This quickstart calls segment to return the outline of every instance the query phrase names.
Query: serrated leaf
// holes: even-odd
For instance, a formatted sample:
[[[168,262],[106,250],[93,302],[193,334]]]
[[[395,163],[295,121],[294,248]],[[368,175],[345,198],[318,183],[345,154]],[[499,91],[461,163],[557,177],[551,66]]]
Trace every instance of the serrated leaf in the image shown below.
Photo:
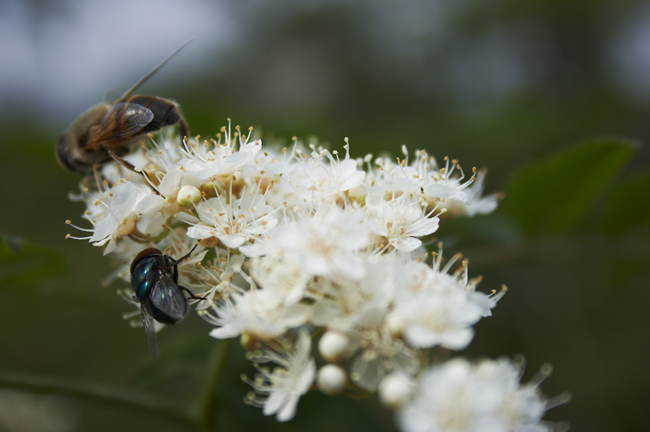
[[[650,225],[650,182],[650,173],[646,173],[626,182],[613,191],[609,200],[601,226],[605,232],[615,234],[619,234],[643,225]]]
[[[5,286],[8,284],[24,284],[28,283],[62,273],[66,268],[66,262],[62,255],[56,251],[37,243],[20,239],[15,237],[4,235],[0,235],[0,286]]]
[[[575,146],[540,162],[535,163],[517,172],[508,183],[506,201],[508,210],[519,223],[529,237],[555,234],[570,231],[582,222],[598,197],[611,183],[633,153],[636,144],[620,140],[600,140]]]

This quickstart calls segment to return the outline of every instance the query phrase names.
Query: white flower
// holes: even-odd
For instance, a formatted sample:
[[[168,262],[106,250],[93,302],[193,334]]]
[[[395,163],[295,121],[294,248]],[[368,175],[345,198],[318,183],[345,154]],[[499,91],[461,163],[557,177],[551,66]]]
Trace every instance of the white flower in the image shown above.
[[[142,185],[137,185],[130,182],[124,182],[103,193],[91,206],[85,216],[94,226],[93,233],[88,239],[95,246],[102,246],[109,243],[104,253],[106,255],[115,249],[117,239],[123,235],[132,234],[137,228],[140,233],[147,235],[156,233],[160,231],[164,222],[164,218],[159,212],[163,205],[164,199],[160,196],[153,193],[149,187]]]
[[[105,248],[121,263],[109,279],[130,280],[129,264],[142,249],[154,247],[175,258],[184,257],[197,243],[203,248],[179,262],[180,284],[197,295],[186,299],[213,327],[209,336],[218,339],[238,337],[260,374],[248,381],[254,389],[247,401],[283,422],[294,418],[299,398],[315,384],[324,394],[342,394],[349,384],[368,392],[379,391],[380,401],[390,408],[399,410],[400,425],[407,431],[538,432],[545,430],[539,420],[546,408],[534,385],[522,386],[508,361],[485,362],[475,367],[461,360],[422,371],[437,358],[431,348],[462,349],[473,339],[473,325],[490,314],[505,290],[488,295],[475,291],[480,279],[469,279],[466,260],[450,271],[461,255],[454,256],[443,266],[441,249],[430,268],[423,260],[427,254],[422,241],[438,230],[440,212],[451,216],[487,213],[495,209],[497,196],[482,197],[485,173],[474,170],[467,177],[457,161],[446,158],[442,167],[424,150],[410,156],[403,146],[404,159],[376,158],[351,159],[346,141],[344,157],[314,145],[301,149],[295,137],[292,148],[262,149],[262,141],[226,126],[214,140],[185,139],[180,146],[176,135],[161,133],[162,138],[125,156],[144,175],[126,170],[111,160],[99,172],[109,190],[93,192],[94,182],[83,185],[79,200],[86,202],[85,217],[93,226],[85,240]],[[311,354],[311,342],[322,332],[318,349],[322,363],[316,381],[316,363]],[[129,294],[126,299],[134,306],[132,315],[140,323],[140,307]]]
[[[349,145],[345,144],[346,156],[342,161],[338,159],[338,154],[335,150],[334,155],[327,150],[323,149],[316,151],[315,146],[311,145],[312,151],[311,158],[304,160],[300,159],[299,163],[292,166],[285,174],[290,184],[294,186],[296,190],[303,192],[298,197],[307,200],[323,200],[354,188],[362,184],[366,172],[357,169],[357,161],[349,158]]]
[[[431,216],[434,210],[428,213],[423,209],[418,199],[404,194],[397,198],[389,200],[380,200],[376,206],[372,206],[368,203],[369,212],[375,217],[371,226],[371,232],[388,239],[388,243],[396,249],[402,252],[411,252],[422,245],[422,241],[417,238],[431,234],[438,229],[439,221],[438,216]]]
[[[293,150],[289,152],[285,147],[279,151],[275,148],[266,147],[263,152],[259,152],[251,164],[244,165],[242,175],[247,178],[260,175],[265,176],[270,176],[275,179],[285,174],[288,168],[292,165],[295,148],[295,144]]]
[[[400,428],[407,432],[486,432],[545,432],[551,430],[541,420],[547,408],[545,401],[534,384],[520,385],[519,371],[506,359],[484,361],[475,366],[463,359],[453,359],[442,365],[433,366],[421,375],[415,397],[398,412],[397,418]]]
[[[483,192],[486,173],[486,170],[482,170],[477,173],[475,182],[464,191],[468,196],[467,202],[451,201],[445,204],[445,208],[449,208],[450,212],[453,214],[457,213],[464,214],[470,217],[480,214],[488,214],[494,211],[498,204],[498,194],[493,194],[483,197],[481,196]]]
[[[180,168],[173,166],[171,170],[166,172],[156,187],[161,194],[166,197],[171,197],[177,194],[182,186],[192,186],[196,187],[200,186],[202,181],[188,174]]]
[[[230,297],[237,293],[241,293],[245,291],[236,282],[246,282],[241,279],[241,268],[245,261],[245,257],[241,255],[235,255],[226,253],[226,256],[220,256],[223,254],[217,253],[214,259],[204,264],[200,268],[200,274],[195,278],[196,282],[185,285],[190,288],[199,296],[206,300],[190,300],[190,302],[197,302],[196,309],[201,310],[207,309],[213,306],[215,301],[221,299]]]
[[[248,142],[248,137],[239,136],[239,139],[231,139],[229,124],[227,133],[225,133],[225,143],[215,142],[211,145],[207,140],[202,144],[196,144],[192,142],[185,142],[182,150],[185,156],[178,162],[178,166],[190,175],[200,179],[208,179],[217,176],[222,176],[227,175],[241,168],[246,164],[252,161],[260,151],[262,144],[260,140]],[[239,151],[236,150],[237,143],[239,143]]]
[[[298,216],[298,221],[280,224],[269,232],[269,240],[265,242],[265,246],[268,251],[274,251],[281,250],[298,263],[307,274],[317,276],[328,276],[339,275],[357,280],[363,278],[366,273],[364,261],[358,252],[369,244],[369,229],[362,212],[351,209],[342,210],[335,206],[327,206],[317,211],[314,215],[310,214]]]
[[[427,165],[428,165],[426,152],[416,152],[417,157],[414,166],[417,172],[414,179],[425,195],[434,198],[449,199],[465,203],[469,201],[469,196],[464,190],[472,184],[475,179],[472,177],[468,180],[464,182],[465,174],[456,160],[451,161],[445,156],[446,166],[440,169],[435,168],[427,171]],[[456,168],[459,171],[460,175],[455,175]]]
[[[339,330],[344,333],[359,328],[375,327],[381,324],[393,299],[393,292],[397,275],[394,271],[394,256],[389,256],[384,259],[378,259],[367,263],[367,273],[365,277],[359,280],[354,280],[339,278],[334,281],[328,278],[320,278],[308,286],[309,295],[315,300],[312,306],[313,324]]]
[[[272,362],[279,366],[271,370],[265,368],[257,367],[260,373],[254,381],[246,380],[258,393],[268,394],[267,398],[263,399],[250,394],[247,399],[249,403],[263,407],[263,413],[267,416],[275,414],[277,420],[283,422],[291,420],[295,415],[298,402],[301,396],[307,392],[314,381],[316,374],[316,363],[310,354],[311,348],[311,340],[307,331],[301,331],[299,335],[294,351],[282,353],[267,350],[259,352],[255,359],[256,363]]]
[[[227,299],[214,307],[215,316],[207,315],[206,319],[213,324],[220,327],[210,331],[210,336],[219,339],[230,338],[245,334],[261,339],[266,339],[278,337],[291,328],[297,327],[305,323],[308,317],[308,311],[306,307],[300,304],[285,308],[283,304],[283,299],[273,292],[262,289],[247,291],[240,295],[234,295],[231,299]]]
[[[275,210],[271,207],[266,205],[264,195],[247,195],[238,200],[229,202],[223,197],[212,198],[199,204],[196,208],[201,223],[188,228],[187,235],[192,238],[201,239],[216,237],[228,248],[238,248],[248,240],[273,228],[279,222],[271,213]]]
[[[412,346],[420,348],[428,348],[440,345],[449,349],[459,350],[466,348],[472,339],[474,334],[472,327],[481,317],[482,309],[461,289],[446,292],[426,291],[417,295],[399,298],[394,313],[404,321],[404,337]]]
[[[351,334],[358,340],[360,351],[350,364],[350,378],[357,386],[368,391],[376,391],[379,384],[386,375],[396,371],[408,375],[414,375],[421,367],[416,351],[406,346],[401,340],[393,338],[388,329],[382,326],[372,328],[362,329]]]
[[[279,297],[284,298],[284,305],[287,306],[298,303],[303,297],[310,275],[300,266],[298,260],[281,253],[277,253],[254,259],[251,262],[250,274],[260,287],[263,287],[264,290],[276,292]]]
[[[466,348],[473,338],[474,333],[472,326],[483,317],[491,315],[491,310],[505,293],[505,289],[495,295],[490,296],[474,290],[479,280],[468,280],[467,269],[467,261],[463,262],[461,269],[453,275],[447,273],[459,256],[455,257],[441,270],[442,252],[441,249],[431,269],[414,264],[404,266],[411,275],[403,278],[404,286],[398,287],[394,308],[390,316],[392,322],[398,322],[405,339],[412,346],[419,348],[430,348],[439,345],[449,349],[459,350]]]
[[[444,157],[446,163],[443,168],[439,168],[434,158],[424,150],[415,152],[415,160],[409,163],[407,149],[403,145],[403,152],[407,159],[398,161],[397,165],[390,160],[379,158],[375,163],[380,167],[380,171],[373,176],[378,184],[383,185],[388,190],[395,190],[413,194],[419,194],[425,199],[435,201],[441,199],[449,199],[466,204],[470,202],[470,196],[465,190],[476,180],[473,176],[465,182],[465,175],[457,161]]]
[[[350,379],[358,386],[369,391],[375,391],[378,384],[385,375],[395,370],[411,375],[417,372],[419,365],[416,352],[409,347],[399,338],[394,337],[387,326],[386,317],[392,303],[395,286],[398,279],[399,259],[395,254],[374,259],[367,264],[367,276],[359,281],[337,279],[336,283],[329,279],[322,279],[308,285],[308,295],[315,299],[312,308],[312,324],[326,327],[328,330],[322,339],[323,345],[329,345],[326,336],[337,333],[343,336],[334,339],[348,339],[351,344],[335,342],[331,347],[318,347],[324,349],[323,356],[341,362],[347,357],[353,358],[350,363]]]

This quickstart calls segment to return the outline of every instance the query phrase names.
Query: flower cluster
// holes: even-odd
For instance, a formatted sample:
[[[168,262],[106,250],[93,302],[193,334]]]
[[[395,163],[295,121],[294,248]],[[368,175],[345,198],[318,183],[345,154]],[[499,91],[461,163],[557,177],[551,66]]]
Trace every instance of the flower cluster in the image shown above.
[[[228,125],[212,140],[179,140],[167,135],[125,158],[136,168],[132,172],[113,162],[102,168],[103,187],[84,186],[77,198],[88,206],[83,217],[91,224],[86,240],[125,263],[110,276],[129,280],[129,264],[145,247],[154,247],[177,259],[199,246],[179,267],[182,284],[198,297],[189,301],[203,318],[214,326],[209,335],[216,339],[239,338],[260,373],[247,381],[254,389],[246,400],[283,422],[294,418],[299,398],[313,388],[332,395],[348,391],[378,392],[385,405],[396,410],[398,423],[404,430],[476,430],[475,423],[489,420],[490,430],[546,430],[540,420],[546,408],[542,396],[512,378],[512,366],[506,360],[473,366],[459,359],[441,363],[441,352],[463,350],[473,339],[475,323],[490,315],[506,288],[487,294],[477,290],[479,278],[469,278],[467,261],[458,254],[444,261],[440,243],[431,254],[426,249],[445,218],[489,213],[497,207],[497,196],[482,196],[485,172],[474,169],[468,175],[455,160],[445,159],[441,166],[424,149],[411,154],[403,147],[403,158],[351,158],[347,138],[343,155],[314,145],[303,146],[295,139],[289,148],[262,147],[261,140]]]

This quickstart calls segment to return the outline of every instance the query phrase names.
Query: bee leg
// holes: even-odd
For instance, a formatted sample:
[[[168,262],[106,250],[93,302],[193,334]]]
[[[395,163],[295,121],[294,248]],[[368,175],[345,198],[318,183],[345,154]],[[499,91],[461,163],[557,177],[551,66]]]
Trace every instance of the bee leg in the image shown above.
[[[179,285],[179,289],[188,293],[190,298],[194,299],[203,300],[207,300],[207,298],[194,295],[190,290],[184,287]]]
[[[116,155],[112,150],[108,150],[109,155],[117,162],[125,168],[131,171],[144,177],[146,182],[150,187],[155,194],[162,196],[159,191],[156,190],[148,176],[145,171],[140,171],[136,170],[135,166],[129,162]]]
[[[93,167],[94,176],[97,183],[98,189],[100,193],[104,192],[103,184],[99,170],[100,166],[99,164],[94,164]]]
[[[179,124],[179,130],[181,142],[181,145],[183,145],[185,139],[190,137],[189,136],[189,128],[188,124],[180,112],[178,112],[178,113],[180,117],[178,124]]]

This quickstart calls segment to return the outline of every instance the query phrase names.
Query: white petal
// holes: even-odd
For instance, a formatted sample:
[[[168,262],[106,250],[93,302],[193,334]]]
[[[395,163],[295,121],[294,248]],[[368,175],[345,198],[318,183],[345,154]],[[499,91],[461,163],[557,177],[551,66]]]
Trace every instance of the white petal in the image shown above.
[[[225,339],[235,337],[240,335],[241,331],[233,326],[222,326],[224,327],[217,328],[210,331],[209,335],[214,338],[219,339]]]
[[[241,246],[247,239],[247,237],[242,235],[220,235],[216,237],[228,248],[235,249]]]
[[[247,245],[239,247],[239,251],[249,258],[256,258],[264,255],[267,253],[267,249],[263,247],[258,244],[253,244],[251,245]]]
[[[206,226],[200,225],[194,225],[187,230],[187,236],[191,238],[198,239],[204,239],[212,237],[215,235],[214,228]]]
[[[425,236],[431,234],[436,231],[439,227],[439,220],[438,216],[433,218],[426,219],[417,225],[417,228],[409,230],[409,234],[414,237],[418,237]]]
[[[163,196],[169,196],[180,187],[180,184],[182,177],[181,171],[176,168],[166,173],[158,187],[158,189]]]
[[[275,216],[271,215],[266,215],[252,222],[246,229],[246,232],[251,235],[256,235],[261,234],[273,228],[278,224],[278,220]]]
[[[400,237],[395,239],[390,239],[390,244],[394,246],[394,247],[402,252],[410,252],[418,248],[422,243],[420,240],[412,237]]]
[[[474,334],[474,330],[471,328],[465,328],[463,329],[456,329],[452,331],[445,332],[441,337],[441,341],[440,345],[446,348],[454,350],[461,350],[467,347],[473,338]]]
[[[470,199],[469,195],[463,192],[458,191],[449,197],[449,198],[456,201],[460,202],[464,204],[468,204],[470,203]]]
[[[342,274],[354,280],[358,280],[363,278],[366,274],[366,269],[362,260],[357,257],[351,256],[346,257],[344,256],[334,256],[332,259],[337,270]]]
[[[446,198],[450,196],[454,191],[450,188],[444,185],[438,184],[431,184],[424,187],[424,193],[427,195],[438,198]]]
[[[363,181],[365,177],[365,172],[361,171],[357,171],[349,177],[341,184],[340,189],[342,191],[346,191],[354,188],[360,185]]]

